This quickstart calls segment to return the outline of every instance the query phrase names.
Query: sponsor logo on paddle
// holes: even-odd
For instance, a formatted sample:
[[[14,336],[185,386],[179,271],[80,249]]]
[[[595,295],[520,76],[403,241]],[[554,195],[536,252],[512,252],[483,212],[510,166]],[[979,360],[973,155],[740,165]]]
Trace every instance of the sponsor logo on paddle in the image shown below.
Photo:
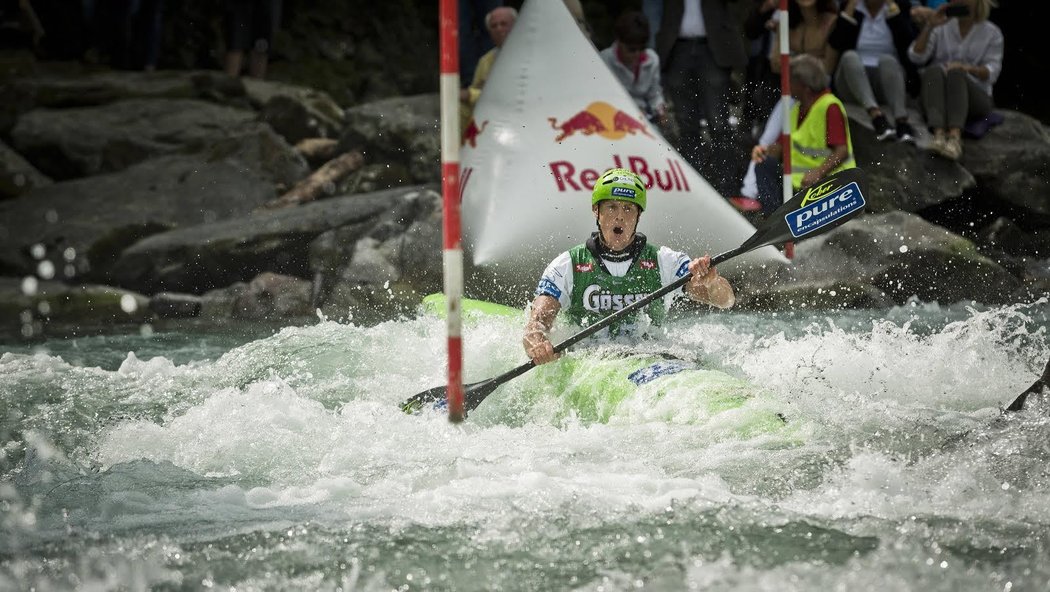
[[[865,200],[856,181],[839,187],[832,181],[808,189],[799,208],[787,214],[785,220],[792,235],[797,238],[813,232],[851,213],[864,208]]]

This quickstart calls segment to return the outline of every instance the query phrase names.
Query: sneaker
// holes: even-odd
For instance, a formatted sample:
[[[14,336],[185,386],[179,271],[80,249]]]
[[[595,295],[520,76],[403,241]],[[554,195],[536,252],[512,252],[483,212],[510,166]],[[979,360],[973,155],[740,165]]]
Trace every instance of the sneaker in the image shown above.
[[[944,155],[952,160],[957,160],[961,157],[962,151],[961,138],[953,136],[947,136],[945,142]]]
[[[894,130],[890,125],[887,119],[884,115],[881,114],[872,119],[872,123],[877,141],[885,141],[895,134]]]
[[[946,148],[946,137],[942,134],[935,134],[927,148],[932,152],[947,157]]]
[[[729,198],[730,203],[739,210],[743,212],[755,212],[763,210],[761,204],[758,200],[744,196],[735,196]]]
[[[896,134],[898,142],[915,144],[916,140],[916,133],[913,127],[907,121],[903,119],[896,122]]]

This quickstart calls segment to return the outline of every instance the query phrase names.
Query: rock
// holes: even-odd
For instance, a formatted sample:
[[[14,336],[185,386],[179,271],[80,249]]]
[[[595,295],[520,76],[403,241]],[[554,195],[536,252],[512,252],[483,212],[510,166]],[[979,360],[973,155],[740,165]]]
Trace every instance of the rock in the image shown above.
[[[867,114],[851,105],[847,108],[850,118],[850,129],[857,165],[864,169],[868,179],[867,213],[880,213],[898,210],[913,212],[952,200],[975,186],[975,178],[959,164],[934,155],[914,145],[893,141],[883,142],[877,141],[866,123],[868,119]]]
[[[30,338],[41,335],[51,325],[75,325],[82,328],[120,324],[147,322],[153,315],[149,308],[149,299],[140,294],[107,286],[91,285],[77,285],[71,286],[55,281],[40,281],[32,277],[21,279],[0,276],[0,330]]]
[[[170,292],[162,292],[152,296],[149,301],[149,309],[162,318],[184,318],[195,317],[200,314],[202,306],[202,297],[194,295]]]
[[[13,146],[40,170],[56,179],[69,179],[122,170],[129,166],[157,156],[200,151],[243,127],[254,123],[255,113],[196,100],[178,99],[130,99],[100,106],[62,109],[36,109],[20,117],[11,133]]]
[[[335,197],[292,208],[257,211],[246,217],[175,230],[151,236],[125,249],[112,267],[112,279],[119,286],[133,286],[145,293],[174,291],[198,294],[238,282],[248,281],[264,271],[310,279],[318,269],[311,269],[310,244],[322,234],[335,229],[349,229],[355,240],[403,207],[401,202],[426,190],[421,187],[410,187],[371,194]],[[334,260],[329,264],[339,266]]]
[[[39,187],[50,185],[53,181],[41,173],[20,155],[4,143],[0,141],[0,200],[17,197]]]
[[[965,140],[961,164],[973,174],[984,197],[989,200],[1005,203],[1020,209],[1019,215],[1031,214],[1050,215],[1050,202],[1047,198],[1050,193],[1050,129],[1033,118],[1022,113],[1000,109],[1006,119],[1002,124],[993,128],[987,135],[979,140]]]
[[[233,298],[232,313],[233,318],[252,320],[262,320],[283,319],[311,315],[311,283],[302,279],[266,272],[257,276]]]
[[[222,160],[208,162],[197,156],[170,156],[141,163],[123,172],[55,184],[37,189],[17,199],[0,202],[0,271],[9,275],[34,274],[39,261],[30,254],[35,244],[40,246],[58,271],[70,263],[75,265],[75,276],[110,283],[109,268],[123,250],[142,238],[164,230],[187,227],[245,215],[275,197],[273,184],[242,163]]]
[[[926,222],[916,215],[899,212],[862,216],[823,235],[802,242],[796,248],[795,264],[779,282],[810,284],[821,281],[827,287],[843,280],[868,284],[882,290],[900,305],[913,296],[927,302],[953,303],[962,300],[973,300],[988,304],[1009,302],[1010,294],[1020,286],[1020,281],[995,262],[979,253],[971,241]]]
[[[340,142],[339,152],[361,149],[369,163],[384,163],[404,166],[410,173],[409,183],[428,183],[440,181],[440,106],[436,93],[388,99],[355,107],[347,110],[347,125]]]
[[[250,99],[260,112],[260,120],[268,124],[291,144],[295,144],[306,138],[338,138],[345,124],[343,109],[326,93],[312,89],[270,81],[246,78],[244,84]]]

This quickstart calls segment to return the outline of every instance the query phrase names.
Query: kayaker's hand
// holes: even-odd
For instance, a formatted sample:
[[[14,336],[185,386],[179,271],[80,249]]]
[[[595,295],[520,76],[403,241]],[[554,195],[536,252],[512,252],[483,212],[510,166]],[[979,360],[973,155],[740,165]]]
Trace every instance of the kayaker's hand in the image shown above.
[[[528,356],[537,365],[541,365],[555,360],[560,356],[554,353],[553,346],[546,334],[541,329],[529,327],[526,331],[523,338],[523,345]]]
[[[720,277],[716,269],[710,265],[710,256],[704,256],[692,260],[689,264],[689,271],[693,274],[689,284],[694,293],[703,291],[702,292],[706,293],[707,289]]]
[[[690,298],[713,305],[719,308],[729,308],[735,304],[735,293],[727,280],[720,275],[715,267],[711,265],[711,257],[705,256],[694,259],[689,263],[689,270],[692,276],[686,286],[686,291]]]

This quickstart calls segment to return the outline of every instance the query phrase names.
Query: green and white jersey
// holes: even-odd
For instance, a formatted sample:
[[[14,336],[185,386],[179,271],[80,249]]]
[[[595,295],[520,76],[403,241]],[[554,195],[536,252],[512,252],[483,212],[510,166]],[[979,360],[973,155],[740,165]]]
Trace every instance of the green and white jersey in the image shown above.
[[[549,264],[540,280],[535,294],[551,296],[556,299],[572,321],[582,326],[586,326],[631,304],[688,273],[689,255],[668,248],[646,245],[634,259],[620,262],[603,258],[599,261],[585,245],[581,244],[560,255]],[[645,311],[653,324],[659,324],[680,291],[676,291],[651,304]],[[615,334],[629,333],[635,323],[624,321],[611,332]]]

